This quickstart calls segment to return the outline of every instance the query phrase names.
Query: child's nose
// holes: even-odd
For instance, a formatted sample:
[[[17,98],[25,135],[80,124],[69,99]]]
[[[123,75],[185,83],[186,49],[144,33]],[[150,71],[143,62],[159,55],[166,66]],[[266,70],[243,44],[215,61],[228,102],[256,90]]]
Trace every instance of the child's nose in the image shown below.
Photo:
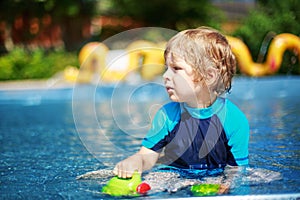
[[[168,67],[167,69],[163,75],[163,79],[166,80],[170,79],[171,71]]]

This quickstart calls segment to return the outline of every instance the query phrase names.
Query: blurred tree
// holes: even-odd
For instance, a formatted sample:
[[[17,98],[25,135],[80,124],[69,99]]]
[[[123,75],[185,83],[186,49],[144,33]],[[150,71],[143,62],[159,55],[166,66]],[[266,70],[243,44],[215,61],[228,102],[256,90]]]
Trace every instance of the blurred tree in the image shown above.
[[[15,44],[21,43],[27,45],[32,42],[40,33],[40,31],[44,28],[41,19],[45,16],[52,20],[51,25],[56,24],[62,27],[62,35],[66,50],[75,50],[83,39],[86,35],[82,28],[89,25],[91,18],[96,14],[97,8],[97,1],[89,0],[6,0],[4,1],[0,1],[0,21],[5,22],[8,29],[11,29],[12,38]]]
[[[268,47],[273,37],[278,34],[286,32],[294,34],[300,36],[300,0],[288,0],[284,1],[278,0],[257,0],[258,5],[256,6],[255,10],[251,11],[249,16],[245,18],[240,27],[235,31],[234,36],[240,37],[246,43],[250,50],[254,60],[258,62],[263,62],[267,53]],[[300,74],[299,62],[296,56],[291,51],[287,51],[284,56],[282,66],[279,71],[281,73],[285,73]]]
[[[171,1],[167,0],[153,0],[149,1],[143,0],[112,0],[113,8],[109,10],[108,14],[110,14],[122,17],[125,16],[129,16],[135,20],[140,21],[146,26],[158,26],[178,30],[182,30],[188,28],[194,28],[202,25],[206,25],[214,27],[219,29],[224,16],[220,10],[213,6],[209,0],[175,0]]]

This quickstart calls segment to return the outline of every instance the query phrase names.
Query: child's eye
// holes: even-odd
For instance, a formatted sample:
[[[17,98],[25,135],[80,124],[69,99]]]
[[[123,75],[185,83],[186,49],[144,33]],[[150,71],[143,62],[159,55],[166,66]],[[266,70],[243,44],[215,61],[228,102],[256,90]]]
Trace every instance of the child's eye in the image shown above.
[[[174,71],[184,70],[182,69],[184,68],[177,66],[171,66],[165,65],[165,70],[166,72],[169,68],[170,69]]]
[[[180,67],[174,66],[173,68],[175,71],[182,70],[182,68]]]

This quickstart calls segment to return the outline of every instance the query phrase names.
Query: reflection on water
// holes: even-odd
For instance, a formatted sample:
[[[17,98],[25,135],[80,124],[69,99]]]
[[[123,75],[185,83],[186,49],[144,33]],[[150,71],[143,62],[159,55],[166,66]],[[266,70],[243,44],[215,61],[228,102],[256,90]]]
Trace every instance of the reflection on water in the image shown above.
[[[250,99],[244,99],[233,94],[232,97],[246,114],[250,122],[251,132],[249,148],[250,152],[250,161],[252,166],[270,169],[272,170],[281,172],[283,177],[283,181],[277,181],[271,184],[267,187],[255,188],[256,192],[267,193],[268,189],[275,190],[278,192],[284,191],[288,193],[299,192],[300,174],[300,167],[299,163],[300,157],[300,108],[299,93],[300,85],[294,80],[290,81],[284,80],[279,80],[281,81],[261,82],[252,81],[251,90],[256,92],[255,97]],[[269,84],[272,84],[272,88]]]
[[[269,166],[279,167],[282,169],[300,169],[299,163],[300,153],[300,118],[299,120],[300,112],[300,108],[299,110],[300,103],[297,99],[291,98],[264,100],[260,100],[259,98],[254,101],[254,104],[259,106],[253,108],[247,112],[251,127],[250,151],[252,150],[252,155],[258,154],[253,152],[262,152],[259,154],[260,160],[255,160],[257,165],[265,166],[267,162]]]
[[[0,101],[0,199],[31,199],[35,198],[44,199],[81,199],[104,198],[99,193],[101,186],[97,180],[75,180],[76,176],[95,170],[113,167],[115,163],[135,152],[140,147],[140,143],[148,128],[153,115],[160,105],[168,101],[163,89],[159,84],[140,87],[125,86],[118,89],[82,87],[80,91],[81,98],[73,99],[73,101],[41,98],[40,102],[28,104],[26,100],[35,92],[23,92],[20,98],[15,101]],[[266,183],[250,184],[239,184],[231,191],[230,195],[236,195],[248,193],[254,195],[261,194],[300,193],[300,169],[299,165],[300,155],[300,108],[299,94],[300,80],[278,80],[273,83],[246,79],[235,82],[232,92],[228,97],[244,111],[250,122],[251,132],[249,149],[250,153],[250,169],[264,169],[282,173],[282,179]],[[186,197],[190,196],[186,189],[171,195],[164,193],[151,197]],[[66,94],[65,90],[61,92],[55,91],[58,95]],[[265,178],[272,178],[272,173]],[[89,90],[93,95],[87,94]],[[2,99],[4,94],[0,92]],[[263,176],[267,174],[261,171]]]

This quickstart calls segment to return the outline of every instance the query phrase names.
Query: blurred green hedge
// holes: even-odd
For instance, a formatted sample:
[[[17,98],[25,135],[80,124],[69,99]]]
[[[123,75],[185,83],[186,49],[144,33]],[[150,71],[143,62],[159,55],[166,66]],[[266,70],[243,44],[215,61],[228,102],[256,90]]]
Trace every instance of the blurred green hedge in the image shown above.
[[[72,53],[63,51],[46,51],[41,49],[31,50],[27,50],[23,48],[15,48],[7,54],[1,57],[0,58],[0,80],[7,80],[30,79],[43,79],[48,78],[52,76],[56,73],[63,70],[66,66],[70,65],[75,66],[79,66],[77,57],[76,53]]]

